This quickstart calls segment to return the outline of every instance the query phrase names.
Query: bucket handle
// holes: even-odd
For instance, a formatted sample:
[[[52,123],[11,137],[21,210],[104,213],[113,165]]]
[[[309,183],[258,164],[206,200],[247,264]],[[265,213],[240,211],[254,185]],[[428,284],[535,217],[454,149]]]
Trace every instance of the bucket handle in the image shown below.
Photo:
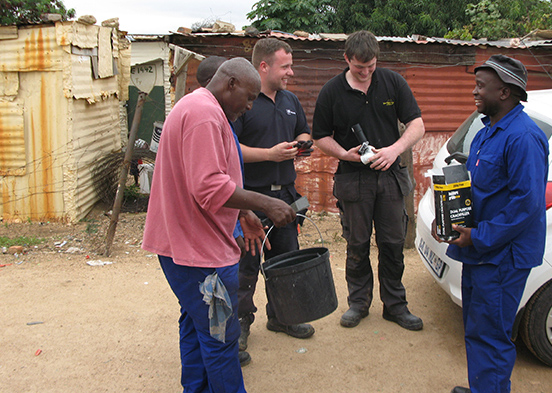
[[[266,276],[264,271],[262,259],[263,259],[263,254],[264,246],[269,234],[275,226],[273,225],[272,225],[267,232],[261,246],[260,255],[260,269],[262,274],[266,281]],[[306,216],[302,214],[296,213],[296,216],[302,217],[310,221],[315,227],[320,237],[321,242],[323,247],[324,245],[324,241],[320,230],[316,224],[311,218]]]

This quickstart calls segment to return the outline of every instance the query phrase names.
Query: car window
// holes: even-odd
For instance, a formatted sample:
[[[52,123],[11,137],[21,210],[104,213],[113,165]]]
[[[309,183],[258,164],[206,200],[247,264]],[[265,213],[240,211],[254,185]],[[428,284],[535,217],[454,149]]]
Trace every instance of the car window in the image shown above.
[[[548,123],[535,118],[531,116],[530,116],[541,129],[544,132],[549,140],[552,135],[552,125]]]
[[[447,147],[449,154],[452,154],[456,152],[460,152],[468,155],[471,143],[477,132],[484,127],[481,118],[484,116],[475,111],[464,122],[456,131],[448,142]],[[552,135],[552,124],[546,122],[536,118],[530,114],[529,115],[541,129],[549,140]]]
[[[469,149],[472,141],[478,131],[484,127],[481,118],[484,116],[475,111],[466,119],[462,125],[458,128],[449,141],[447,145],[447,149],[450,154],[457,152],[465,153],[467,156],[469,153]]]

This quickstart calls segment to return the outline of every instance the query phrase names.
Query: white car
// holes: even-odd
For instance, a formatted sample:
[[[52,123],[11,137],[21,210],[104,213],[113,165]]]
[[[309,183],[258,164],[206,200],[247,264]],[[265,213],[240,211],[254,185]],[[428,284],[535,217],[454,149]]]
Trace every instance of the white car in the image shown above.
[[[552,208],[552,178],[551,155],[549,159],[549,171],[546,192],[547,214],[547,231],[545,252],[542,265],[532,269],[517,313],[513,336],[517,337],[518,332],[527,346],[534,355],[548,366],[552,366]],[[429,188],[419,203],[417,221],[416,246],[424,264],[437,282],[450,296],[455,303],[461,306],[461,280],[462,264],[444,255],[448,244],[435,241],[431,235],[431,226],[435,216],[433,189]],[[474,112],[456,131],[438,153],[433,164],[433,171],[439,174],[441,168],[446,165],[445,159],[452,155],[460,161],[462,156],[467,157],[471,142],[478,130],[482,129],[481,114]],[[552,90],[528,91],[528,102],[523,103],[526,112],[539,126],[545,133],[550,141],[552,133]]]

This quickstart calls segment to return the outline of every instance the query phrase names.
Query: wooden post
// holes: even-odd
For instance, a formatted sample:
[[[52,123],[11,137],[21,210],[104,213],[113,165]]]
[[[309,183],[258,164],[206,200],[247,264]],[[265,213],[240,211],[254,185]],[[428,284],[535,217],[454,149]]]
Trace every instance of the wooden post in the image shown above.
[[[191,59],[195,59],[201,62],[205,57],[196,53],[177,46],[171,43],[169,46],[174,53],[173,61],[174,69],[173,77],[176,78],[175,85],[175,103],[186,94],[186,82],[187,76],[188,64]]]
[[[106,241],[106,248],[105,255],[110,256],[111,249],[120,212],[123,200],[126,183],[132,159],[136,137],[141,119],[143,106],[145,101],[146,93],[140,91],[137,102],[135,112],[126,150],[115,199],[110,220],[110,224],[108,229]]]
[[[185,95],[187,74],[188,65],[188,61],[191,59],[191,55],[186,56],[183,58],[177,55],[175,58],[175,66],[174,77],[176,78],[175,85],[175,104]],[[178,55],[181,52],[177,52]]]

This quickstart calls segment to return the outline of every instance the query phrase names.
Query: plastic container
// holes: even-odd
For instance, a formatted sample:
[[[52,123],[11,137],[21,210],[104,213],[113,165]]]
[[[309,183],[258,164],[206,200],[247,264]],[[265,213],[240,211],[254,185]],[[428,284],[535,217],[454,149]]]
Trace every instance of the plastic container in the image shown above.
[[[154,125],[151,142],[150,145],[150,149],[153,153],[157,153],[163,125],[163,122],[158,121],[153,123]]]
[[[324,317],[336,310],[338,303],[329,258],[329,250],[324,247],[319,247],[288,252],[269,259],[262,264],[262,268],[269,300],[279,322],[286,325],[305,323]]]

